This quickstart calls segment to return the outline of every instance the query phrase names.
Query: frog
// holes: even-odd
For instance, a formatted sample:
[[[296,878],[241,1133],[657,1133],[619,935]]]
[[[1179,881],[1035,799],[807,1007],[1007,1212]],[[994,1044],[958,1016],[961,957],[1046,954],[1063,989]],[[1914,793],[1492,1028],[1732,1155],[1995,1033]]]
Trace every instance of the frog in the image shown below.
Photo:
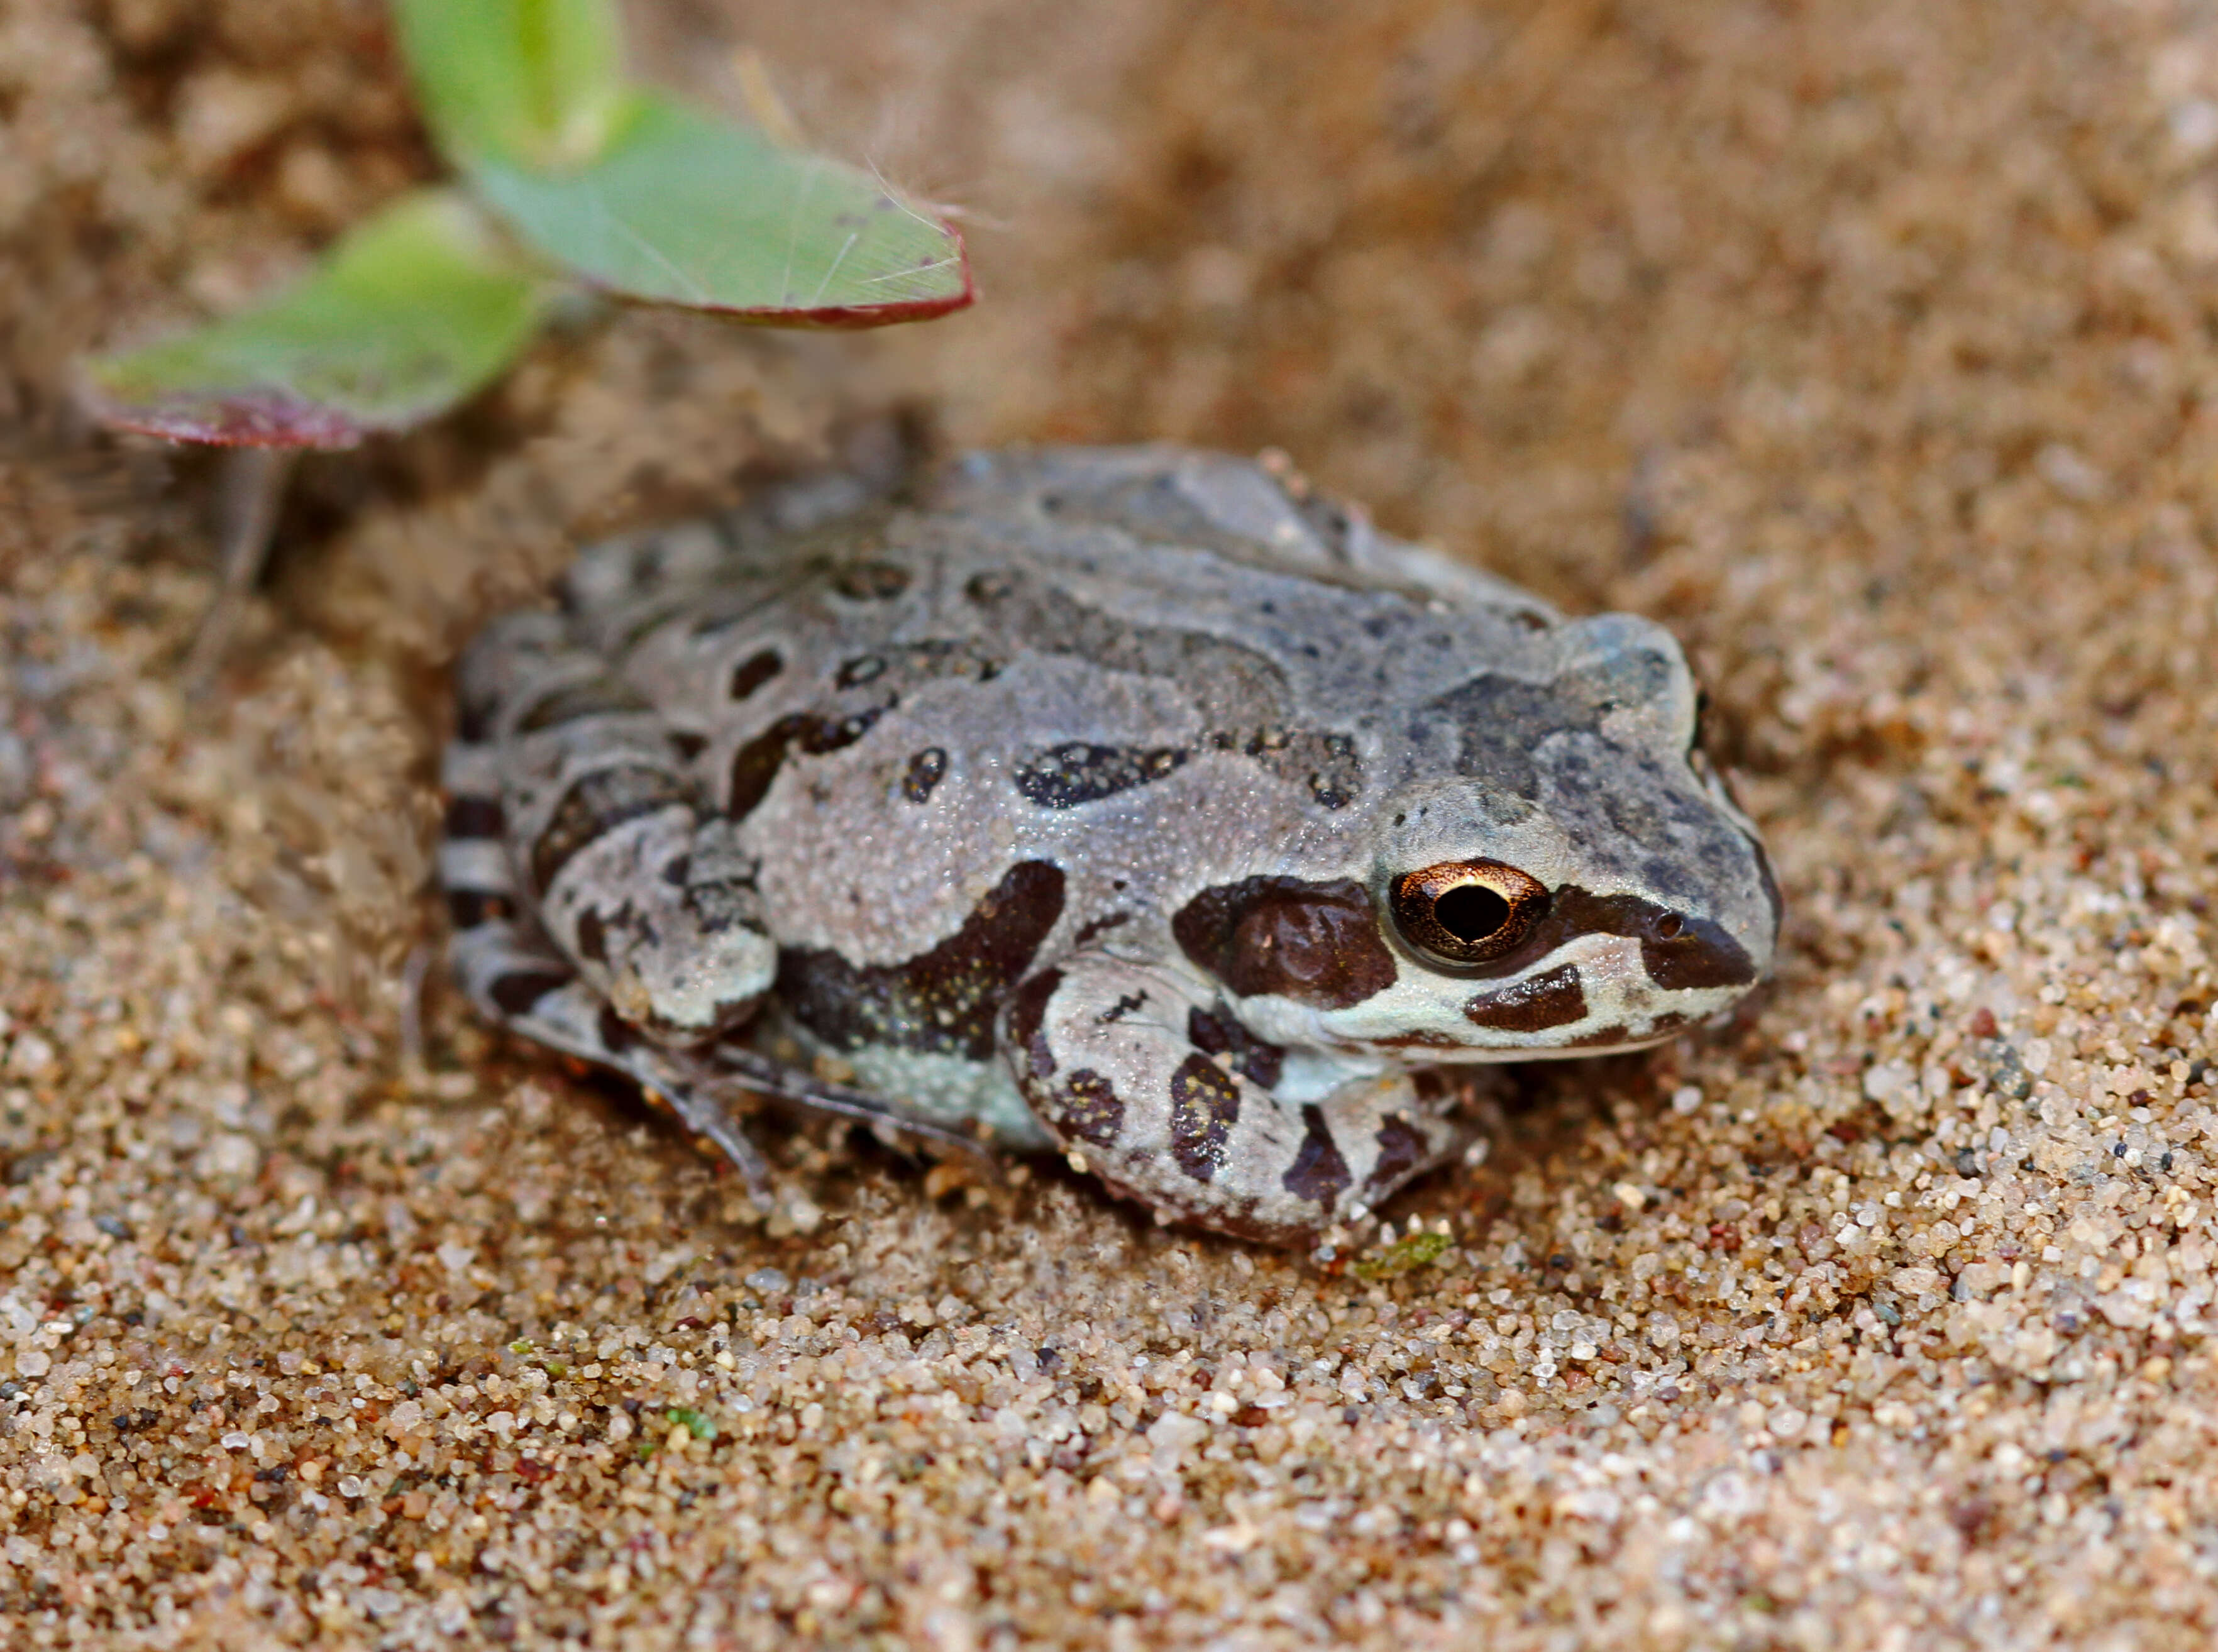
[[[1703,749],[1698,691],[1680,646],[1662,625],[1627,613],[1572,618],[1508,580],[1385,532],[1280,461],[1149,444],[974,453],[890,497],[827,481],[582,550],[547,607],[493,619],[460,657],[439,858],[460,987],[483,1015],[542,1046],[635,1079],[765,1188],[744,1115],[765,1096],[958,1148],[1053,1152],[1157,1218],[1273,1245],[1317,1242],[1465,1148],[1477,1065],[1639,1051],[1733,1011],[1772,967],[1782,904],[1761,836]]]

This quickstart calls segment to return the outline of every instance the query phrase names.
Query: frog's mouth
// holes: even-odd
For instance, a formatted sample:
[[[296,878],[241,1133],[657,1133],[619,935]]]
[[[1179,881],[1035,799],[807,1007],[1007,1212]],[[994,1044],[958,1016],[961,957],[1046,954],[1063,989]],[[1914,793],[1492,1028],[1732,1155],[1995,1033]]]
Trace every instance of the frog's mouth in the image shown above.
[[[1557,949],[1541,968],[1505,984],[1479,990],[1460,1005],[1462,1018],[1487,1038],[1482,1047],[1525,1057],[1593,1054],[1638,1049],[1657,1043],[1739,999],[1757,975],[1747,955],[1714,925],[1687,923],[1676,928],[1652,923],[1640,926],[1649,933],[1589,932]]]
[[[1738,1002],[1748,989],[1739,982],[1671,988],[1657,984],[1637,941],[1622,936],[1589,935],[1576,938],[1542,960],[1537,968],[1509,981],[1468,983],[1478,989],[1442,1002],[1437,976],[1429,982],[1406,974],[1397,987],[1351,1011],[1322,1014],[1310,1011],[1302,1029],[1273,1021],[1264,1009],[1263,1035],[1323,1043],[1350,1052],[1393,1052],[1403,1058],[1449,1064],[1500,1062],[1617,1053],[1655,1045]]]

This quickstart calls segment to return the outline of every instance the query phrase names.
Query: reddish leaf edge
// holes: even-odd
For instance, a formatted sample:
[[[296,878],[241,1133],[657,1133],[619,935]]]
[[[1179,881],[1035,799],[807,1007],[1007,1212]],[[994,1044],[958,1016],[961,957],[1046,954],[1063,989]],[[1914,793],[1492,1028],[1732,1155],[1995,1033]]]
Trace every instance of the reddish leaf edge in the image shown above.
[[[799,331],[864,331],[901,324],[931,320],[970,307],[977,301],[978,292],[966,242],[957,227],[944,226],[955,242],[963,283],[960,292],[943,299],[922,300],[876,306],[840,306],[805,309],[773,306],[737,306],[634,295],[573,271],[573,280],[598,295],[633,307],[675,309],[709,315],[739,325]]]
[[[126,400],[95,386],[86,390],[83,399],[93,418],[109,428],[179,442],[212,446],[325,450],[343,450],[358,446],[371,435],[408,427],[400,424],[369,424],[322,405],[273,390],[250,391],[213,398],[176,397],[141,404]]]

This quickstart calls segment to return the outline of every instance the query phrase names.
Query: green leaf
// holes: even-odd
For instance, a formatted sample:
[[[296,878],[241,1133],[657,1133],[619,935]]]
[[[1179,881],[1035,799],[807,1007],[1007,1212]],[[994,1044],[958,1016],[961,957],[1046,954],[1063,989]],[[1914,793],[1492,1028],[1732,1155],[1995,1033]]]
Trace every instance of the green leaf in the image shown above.
[[[766,325],[859,327],[927,319],[967,306],[975,295],[963,241],[951,224],[907,202],[872,176],[826,158],[780,148],[758,133],[709,118],[654,92],[632,96],[628,110],[596,159],[556,175],[481,154],[468,164],[478,190],[532,244],[593,284],[617,295],[700,308]]]
[[[579,164],[596,156],[612,133],[627,102],[619,20],[611,0],[394,0],[394,13],[403,50],[429,122],[442,149],[460,165],[487,158],[542,169]]]
[[[967,305],[974,296],[963,242],[949,223],[908,203],[866,172],[779,146],[760,134],[698,114],[657,93],[628,89],[622,75],[619,22],[609,0],[393,0],[401,40],[430,121],[442,147],[526,240],[596,286],[618,296],[716,311],[765,325],[865,326],[930,318]]]
[[[195,332],[91,362],[89,370],[94,411],[108,424],[177,439],[237,445],[325,448],[350,447],[369,433],[410,428],[468,397],[508,365],[528,343],[551,293],[545,277],[523,264],[466,200],[449,191],[424,191],[404,197],[341,238],[317,271],[276,300]]]

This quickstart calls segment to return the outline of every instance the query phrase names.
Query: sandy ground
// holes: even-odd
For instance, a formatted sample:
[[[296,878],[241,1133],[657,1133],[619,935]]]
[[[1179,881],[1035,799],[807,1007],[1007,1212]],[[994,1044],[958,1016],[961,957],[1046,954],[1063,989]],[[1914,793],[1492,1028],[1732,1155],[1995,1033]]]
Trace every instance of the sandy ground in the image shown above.
[[[208,593],[209,467],[86,435],[62,390],[72,353],[237,300],[429,164],[367,0],[9,0],[0,13],[0,1641],[11,1646],[773,1646],[2203,1647],[2218,1630],[2218,1309],[2213,1309],[2218,560],[2218,22],[2165,0],[1240,3],[641,4],[645,54],[709,97],[736,97],[735,49],[756,47],[809,132],[968,210],[988,301],[970,315],[877,339],[777,339],[636,314],[554,341],[511,383],[437,432],[303,471],[271,595],[212,698],[181,699],[174,665]],[[441,932],[424,895],[441,663],[475,618],[543,579],[569,535],[728,498],[895,412],[953,443],[1162,436],[1288,450],[1317,479],[1574,608],[1631,607],[1672,624],[1707,676],[1737,781],[1773,843],[1792,911],[1780,979],[1732,1024],[1650,1055],[1520,1074],[1483,1163],[1424,1180],[1330,1263],[1156,1229],[1051,1163],[976,1188],[833,1133],[765,1129],[790,1192],[765,1222],[707,1156],[643,1109],[476,1028],[434,978],[406,1060],[406,962]]]

